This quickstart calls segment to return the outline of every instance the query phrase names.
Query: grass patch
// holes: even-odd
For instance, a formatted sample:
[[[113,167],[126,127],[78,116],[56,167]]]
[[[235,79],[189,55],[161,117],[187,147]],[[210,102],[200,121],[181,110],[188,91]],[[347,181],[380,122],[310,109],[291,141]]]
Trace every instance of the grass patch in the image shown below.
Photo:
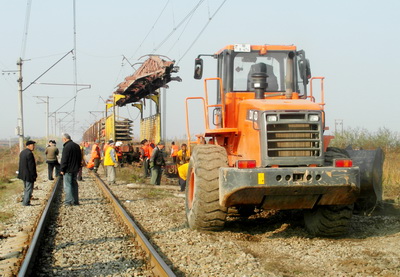
[[[136,166],[132,165],[124,165],[124,167],[118,168],[117,171],[117,179],[124,182],[129,183],[145,184],[146,183],[146,179],[142,177],[142,169]]]
[[[383,171],[383,183],[384,199],[391,199],[396,201],[400,201],[400,172],[398,169],[400,165],[400,157],[399,153],[386,153]]]
[[[9,180],[16,177],[16,172],[18,169],[19,157],[19,153],[18,148],[14,147],[10,149],[8,148],[4,147],[0,148],[0,183],[7,183],[11,181]]]

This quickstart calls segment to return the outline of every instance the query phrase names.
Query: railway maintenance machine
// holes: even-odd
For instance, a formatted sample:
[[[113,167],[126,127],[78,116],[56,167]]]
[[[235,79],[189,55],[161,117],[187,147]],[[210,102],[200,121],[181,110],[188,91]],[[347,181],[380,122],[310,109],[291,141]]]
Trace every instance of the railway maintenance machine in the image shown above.
[[[210,56],[217,61],[217,77],[204,79],[205,97],[186,97],[186,110],[188,141],[193,148],[192,156],[190,160],[186,185],[186,216],[190,228],[204,230],[218,230],[223,229],[229,208],[244,216],[248,216],[259,210],[272,209],[280,210],[303,209],[305,226],[309,233],[316,236],[340,236],[347,232],[355,204],[372,206],[382,200],[382,176],[383,154],[382,150],[356,150],[327,147],[332,136],[324,136],[324,131],[328,129],[325,125],[323,77],[311,77],[310,64],[303,50],[297,50],[296,46],[270,45],[253,45],[242,44],[226,46],[215,54],[199,55],[195,61],[194,79],[202,79],[203,71],[203,56]],[[189,102],[203,103],[205,132],[197,136],[197,141],[192,141],[189,127],[190,121]],[[318,95],[313,95],[312,81],[317,81],[320,85]],[[213,87],[215,97],[211,97],[210,87]]]

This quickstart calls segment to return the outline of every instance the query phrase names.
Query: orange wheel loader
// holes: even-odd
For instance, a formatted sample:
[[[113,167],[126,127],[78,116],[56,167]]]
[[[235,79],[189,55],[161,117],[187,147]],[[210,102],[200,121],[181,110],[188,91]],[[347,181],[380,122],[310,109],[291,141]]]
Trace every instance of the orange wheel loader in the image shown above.
[[[217,77],[204,79],[205,97],[186,97],[186,123],[188,142],[194,149],[190,160],[186,185],[186,214],[189,227],[193,229],[208,230],[221,230],[224,226],[229,207],[241,214],[247,216],[252,214],[255,210],[274,209],[278,210],[297,209],[304,209],[304,222],[309,233],[316,236],[340,236],[346,233],[352,216],[355,202],[373,205],[382,199],[382,174],[383,154],[381,150],[362,151],[328,148],[331,136],[324,136],[325,124],[323,76],[311,78],[310,64],[303,50],[297,50],[295,46],[235,44],[226,46],[215,54],[199,55],[195,61],[194,79],[202,79],[203,71],[203,56],[209,56],[217,61]],[[189,125],[189,101],[202,102],[205,129],[204,133],[197,135],[197,141],[192,140]],[[312,85],[315,80],[319,81],[320,86],[318,98],[313,95]],[[216,97],[211,99],[208,88],[211,84],[215,84],[214,88]]]

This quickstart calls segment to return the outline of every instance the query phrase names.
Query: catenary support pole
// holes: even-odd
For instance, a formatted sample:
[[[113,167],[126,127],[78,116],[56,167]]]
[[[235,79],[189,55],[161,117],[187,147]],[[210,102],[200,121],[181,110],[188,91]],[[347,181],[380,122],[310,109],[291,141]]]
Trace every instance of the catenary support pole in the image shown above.
[[[23,94],[22,96],[23,91],[22,86],[23,82],[22,71],[22,66],[23,62],[21,57],[18,61],[17,63],[19,75],[18,82],[18,92],[19,108],[19,112],[18,123],[17,132],[19,139],[19,147],[20,153],[24,148],[24,135],[23,114]]]

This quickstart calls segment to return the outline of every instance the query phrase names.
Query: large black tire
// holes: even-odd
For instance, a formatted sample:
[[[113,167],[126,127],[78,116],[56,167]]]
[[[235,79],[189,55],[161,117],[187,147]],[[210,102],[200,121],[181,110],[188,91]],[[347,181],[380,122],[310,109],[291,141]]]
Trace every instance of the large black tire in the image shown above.
[[[345,235],[348,231],[349,224],[352,216],[353,210],[353,205],[339,205],[335,206],[318,206],[311,210],[304,210],[304,218],[305,226],[307,230],[310,234],[314,236],[329,237],[336,237],[340,236]]]
[[[219,205],[219,167],[227,167],[227,157],[226,150],[222,147],[215,145],[197,145],[194,150],[190,160],[186,184],[186,195],[185,206],[188,225],[191,229],[195,229],[213,231],[221,230],[224,226],[227,212],[227,208]]]

